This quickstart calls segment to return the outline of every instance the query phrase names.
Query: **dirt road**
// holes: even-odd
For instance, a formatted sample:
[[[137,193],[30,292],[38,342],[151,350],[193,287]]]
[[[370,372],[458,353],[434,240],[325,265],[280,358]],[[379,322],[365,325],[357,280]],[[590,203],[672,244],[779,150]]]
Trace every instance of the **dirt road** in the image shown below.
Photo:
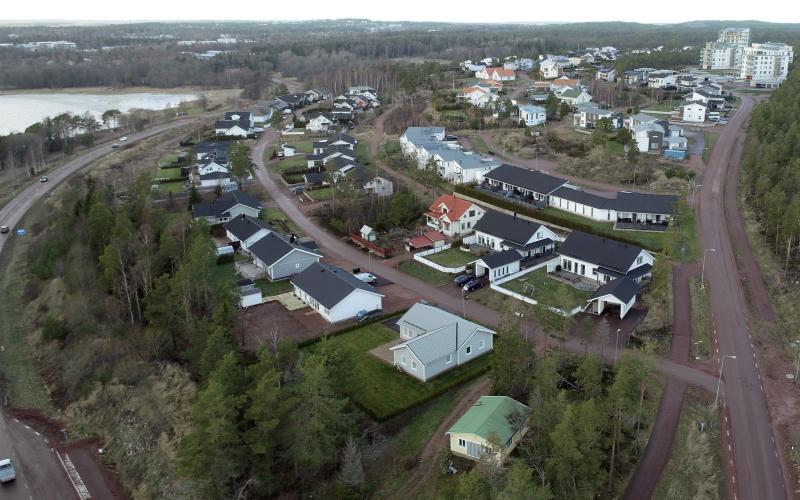
[[[723,198],[730,164],[738,138],[744,135],[744,126],[755,102],[752,97],[743,96],[741,106],[720,135],[709,160],[700,194],[698,213],[701,246],[705,249],[714,248],[706,263],[706,278],[709,282],[711,311],[715,320],[720,356],[736,356],[726,362],[723,376],[726,381],[721,397],[726,402],[730,417],[730,425],[735,463],[730,480],[738,499],[781,499],[792,495],[787,492],[781,468],[755,350],[751,338],[748,314],[748,303],[739,276],[739,269],[732,246]]]
[[[421,488],[425,486],[430,476],[438,471],[437,464],[437,459],[446,451],[448,438],[445,433],[480,397],[489,394],[491,387],[491,382],[490,378],[485,378],[468,391],[435,430],[431,438],[426,444],[418,458],[418,462],[412,474],[407,480],[404,486],[397,488],[398,493],[389,498],[415,498]]]

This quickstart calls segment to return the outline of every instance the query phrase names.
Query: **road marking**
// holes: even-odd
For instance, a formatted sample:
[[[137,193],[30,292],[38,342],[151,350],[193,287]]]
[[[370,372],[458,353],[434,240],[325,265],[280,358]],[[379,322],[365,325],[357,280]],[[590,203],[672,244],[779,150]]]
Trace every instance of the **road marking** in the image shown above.
[[[13,419],[13,420],[18,423],[19,423],[19,420],[16,418]]]
[[[729,452],[733,451],[732,450],[731,445],[729,444],[727,445],[728,447]]]
[[[41,437],[41,435],[38,431],[34,431],[34,432],[36,435]]]
[[[27,425],[24,425],[24,426],[26,429],[31,430],[31,427]]]
[[[730,433],[729,429],[726,429],[726,434],[729,438],[730,437]]]

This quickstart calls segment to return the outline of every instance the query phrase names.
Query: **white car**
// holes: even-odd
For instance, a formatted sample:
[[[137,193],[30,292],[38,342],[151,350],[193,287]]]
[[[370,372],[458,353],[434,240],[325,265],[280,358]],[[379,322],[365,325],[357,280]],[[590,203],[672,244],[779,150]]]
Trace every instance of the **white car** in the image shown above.
[[[14,480],[16,476],[15,470],[12,461],[9,459],[2,459],[0,462],[0,483],[10,482]]]
[[[124,142],[128,140],[129,139],[125,136],[124,136],[119,139],[120,142]]]
[[[361,281],[368,284],[371,284],[377,281],[376,277],[370,273],[359,273],[354,275],[354,277],[355,277]]]
[[[0,226],[0,234],[5,234],[10,232],[10,230],[9,226],[8,226],[2,225],[4,226]]]
[[[44,176],[40,178],[39,181],[43,183],[48,182],[48,180],[49,180],[47,176]]]

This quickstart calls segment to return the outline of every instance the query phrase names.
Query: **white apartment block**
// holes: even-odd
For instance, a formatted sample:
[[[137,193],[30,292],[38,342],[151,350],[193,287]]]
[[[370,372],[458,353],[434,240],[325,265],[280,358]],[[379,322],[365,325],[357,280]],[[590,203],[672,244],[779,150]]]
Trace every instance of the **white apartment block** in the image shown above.
[[[793,49],[790,45],[779,43],[754,43],[749,47],[742,48],[741,65],[739,71],[739,78],[754,81],[782,81],[787,77],[789,64],[793,61]]]
[[[718,41],[736,46],[745,47],[749,45],[750,41],[750,28],[726,28],[719,31]]]

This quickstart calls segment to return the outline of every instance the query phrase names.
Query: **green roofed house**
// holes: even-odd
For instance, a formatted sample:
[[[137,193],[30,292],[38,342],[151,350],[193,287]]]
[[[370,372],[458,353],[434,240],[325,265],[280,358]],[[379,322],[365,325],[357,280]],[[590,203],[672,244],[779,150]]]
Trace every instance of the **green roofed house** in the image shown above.
[[[450,449],[453,454],[476,461],[488,458],[493,458],[499,462],[504,461],[528,429],[527,422],[530,412],[530,408],[507,396],[483,396],[446,432],[450,437]]]

